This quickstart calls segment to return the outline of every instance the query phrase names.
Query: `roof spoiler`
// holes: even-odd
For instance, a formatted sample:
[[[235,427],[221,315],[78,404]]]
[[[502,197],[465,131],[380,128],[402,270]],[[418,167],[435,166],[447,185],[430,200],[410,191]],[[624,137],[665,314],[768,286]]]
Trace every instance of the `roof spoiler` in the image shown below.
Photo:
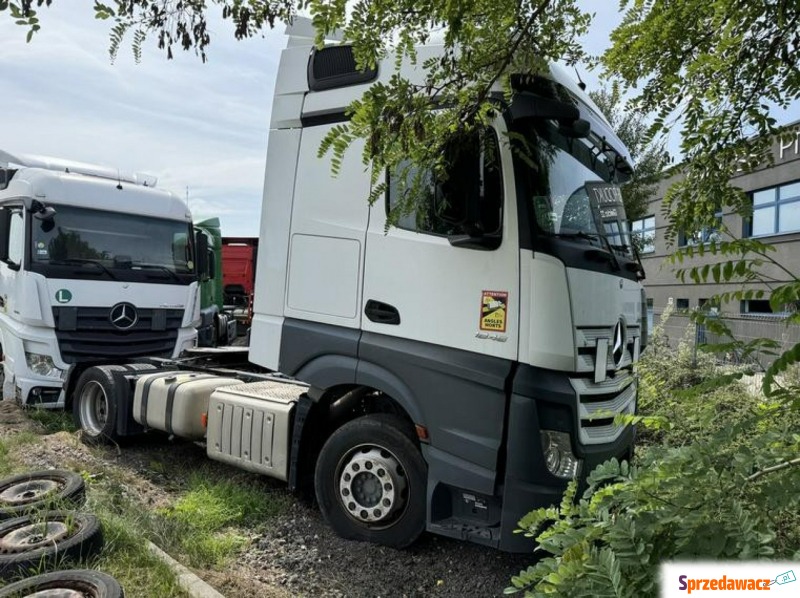
[[[146,173],[130,173],[106,166],[97,165],[44,156],[26,155],[16,155],[0,150],[0,166],[8,168],[11,164],[27,168],[37,168],[59,172],[73,173],[135,184],[150,187],[155,187],[157,183],[157,177]]]
[[[285,33],[290,38],[289,45],[306,45],[313,44],[316,37],[316,30],[311,19],[307,17],[295,16],[287,25]],[[325,37],[326,42],[342,42],[345,36],[341,30],[337,30],[332,32],[328,32]]]

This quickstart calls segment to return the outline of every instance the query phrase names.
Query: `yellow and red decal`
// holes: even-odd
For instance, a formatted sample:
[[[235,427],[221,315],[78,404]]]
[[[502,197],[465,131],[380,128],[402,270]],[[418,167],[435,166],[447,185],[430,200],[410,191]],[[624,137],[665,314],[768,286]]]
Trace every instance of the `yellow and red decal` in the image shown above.
[[[487,331],[505,333],[507,325],[508,297],[508,292],[502,291],[494,291],[484,290],[482,292],[480,321],[479,326],[480,330]]]

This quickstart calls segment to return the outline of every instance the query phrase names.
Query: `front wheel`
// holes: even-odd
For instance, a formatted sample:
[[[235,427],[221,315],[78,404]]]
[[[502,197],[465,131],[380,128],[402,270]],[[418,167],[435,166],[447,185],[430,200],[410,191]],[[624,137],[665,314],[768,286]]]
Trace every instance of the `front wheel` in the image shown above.
[[[371,542],[397,548],[404,548],[416,540],[425,528],[426,465],[405,421],[395,415],[377,414],[362,417],[347,423],[333,433],[324,445],[317,461],[315,473],[315,491],[323,516],[336,533],[344,538]]]

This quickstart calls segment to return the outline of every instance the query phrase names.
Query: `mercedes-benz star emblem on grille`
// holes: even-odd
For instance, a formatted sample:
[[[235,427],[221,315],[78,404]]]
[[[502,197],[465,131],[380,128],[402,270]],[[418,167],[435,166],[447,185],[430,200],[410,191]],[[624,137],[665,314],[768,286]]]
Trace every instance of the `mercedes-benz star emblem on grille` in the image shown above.
[[[110,310],[109,320],[113,326],[120,330],[127,330],[133,327],[138,322],[138,314],[136,309],[131,303],[118,303]]]
[[[625,324],[621,317],[614,329],[613,338],[613,347],[612,352],[615,365],[618,369],[621,365],[625,354]]]

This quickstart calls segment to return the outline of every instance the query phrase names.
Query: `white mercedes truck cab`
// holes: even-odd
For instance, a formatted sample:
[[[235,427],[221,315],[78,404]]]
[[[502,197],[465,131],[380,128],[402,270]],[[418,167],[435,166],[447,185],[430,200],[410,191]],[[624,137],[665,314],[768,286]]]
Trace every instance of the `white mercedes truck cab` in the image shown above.
[[[514,77],[511,98],[497,90],[495,121],[447,146],[448,177],[426,177],[431,183],[414,213],[400,213],[396,227],[386,223],[400,203],[414,168],[378,174],[387,181],[385,197],[369,206],[371,175],[361,162],[363,144],[350,147],[336,177],[329,160],[318,156],[320,143],[333,127],[347,121],[346,107],[377,81],[386,81],[394,72],[393,56],[372,71],[357,71],[350,46],[339,44],[315,49],[311,24],[297,19],[280,60],[270,126],[249,361],[277,374],[239,375],[226,368],[203,368],[192,358],[157,362],[158,371],[148,373],[92,368],[75,400],[90,406],[75,413],[94,413],[97,403],[132,420],[107,426],[78,418],[89,440],[152,428],[206,443],[208,457],[287,481],[292,488],[313,487],[324,517],[340,536],[398,547],[408,546],[425,530],[512,551],[530,551],[533,541],[514,532],[521,517],[535,508],[557,504],[571,479],[583,484],[587,473],[604,460],[631,456],[634,430],[614,417],[636,412],[637,388],[633,367],[646,343],[642,270],[628,232],[619,186],[631,174],[631,159],[609,124],[582,90],[557,69],[539,77]],[[442,53],[441,45],[420,46],[417,65]],[[421,67],[405,66],[402,74],[422,84]]]
[[[337,177],[332,175],[329,161],[318,157],[320,142],[334,126],[347,121],[346,107],[373,83],[393,76],[393,57],[373,71],[357,71],[348,45],[312,48],[311,33],[299,24],[280,60],[269,137],[261,235],[262,251],[257,278],[249,360],[308,383],[307,403],[298,403],[303,425],[295,430],[297,476],[314,475],[318,501],[327,519],[341,535],[403,545],[423,529],[511,550],[530,547],[530,541],[513,533],[519,519],[530,510],[558,502],[569,480],[584,475],[606,458],[626,458],[632,450],[633,428],[615,424],[614,414],[634,414],[638,389],[632,369],[646,343],[642,270],[628,232],[619,186],[632,172],[632,159],[602,114],[583,91],[558,68],[543,77],[513,77],[514,99],[505,102],[499,88],[497,116],[490,128],[460,140],[447,150],[451,170],[447,181],[431,181],[429,202],[387,229],[387,220],[404,186],[392,172],[382,173],[388,183],[385,198],[369,207],[370,175],[361,162],[363,143],[350,147]],[[419,47],[418,65],[442,52],[441,46]],[[423,84],[420,67],[405,65],[402,75]]]
[[[0,150],[0,343],[3,359],[3,398],[46,407],[64,407],[69,392],[80,373],[92,364],[122,362],[146,355],[175,356],[195,343],[196,333],[192,325],[198,317],[197,277],[192,255],[194,248],[191,217],[185,202],[171,193],[154,188],[154,176],[121,173],[116,169],[44,157],[16,156]]]

